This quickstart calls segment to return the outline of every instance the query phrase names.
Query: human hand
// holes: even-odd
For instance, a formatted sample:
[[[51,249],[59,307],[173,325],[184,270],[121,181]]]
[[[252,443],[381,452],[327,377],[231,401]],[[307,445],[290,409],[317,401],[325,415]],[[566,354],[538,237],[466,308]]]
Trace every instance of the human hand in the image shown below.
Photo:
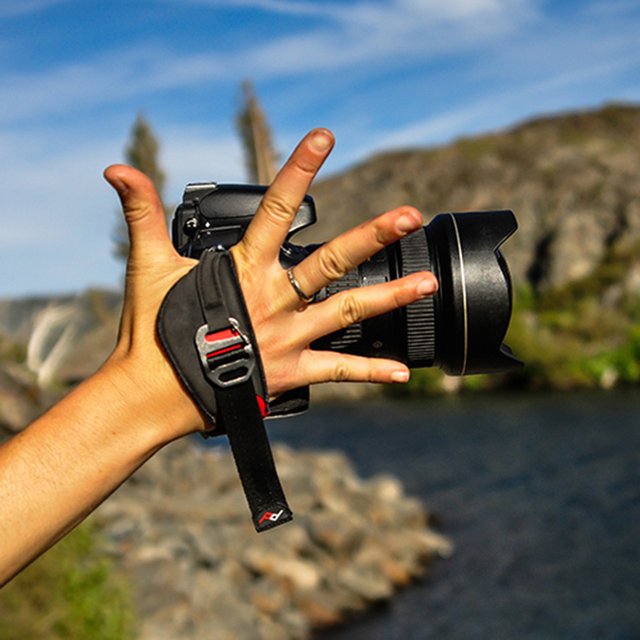
[[[438,283],[432,273],[419,272],[391,282],[352,290],[335,295],[323,302],[306,305],[295,291],[279,261],[279,252],[300,204],[316,174],[333,147],[334,139],[330,131],[319,129],[311,132],[300,142],[272,184],[241,241],[231,249],[260,350],[270,396],[274,397],[292,388],[330,381],[407,382],[410,370],[398,361],[311,350],[308,346],[318,338],[356,322],[408,304],[435,292]],[[420,228],[423,219],[418,211],[409,207],[402,207],[386,213],[343,234],[319,248],[294,268],[296,280],[302,292],[309,296],[341,277],[384,247]]]
[[[275,397],[288,390],[309,384],[332,381],[406,382],[410,370],[397,361],[310,350],[309,346],[315,339],[358,321],[410,303],[437,290],[437,281],[431,273],[421,272],[391,282],[336,294],[324,302],[308,305],[302,304],[279,261],[279,250],[298,208],[314,177],[333,146],[333,137],[330,132],[320,129],[311,132],[302,140],[274,181],[242,240],[231,249],[264,366],[269,395]],[[118,342],[111,361],[126,370],[138,393],[147,390],[163,417],[172,416],[177,436],[202,426],[202,419],[168,362],[156,338],[155,323],[159,308],[168,290],[196,264],[195,260],[182,257],[173,248],[166,226],[161,202],[150,179],[131,167],[116,164],[105,171],[105,177],[119,194],[130,236],[130,251],[127,266],[124,304]],[[401,207],[356,227],[324,245],[295,267],[295,276],[302,290],[310,295],[342,276],[383,247],[418,229],[423,224],[419,212],[409,207]]]

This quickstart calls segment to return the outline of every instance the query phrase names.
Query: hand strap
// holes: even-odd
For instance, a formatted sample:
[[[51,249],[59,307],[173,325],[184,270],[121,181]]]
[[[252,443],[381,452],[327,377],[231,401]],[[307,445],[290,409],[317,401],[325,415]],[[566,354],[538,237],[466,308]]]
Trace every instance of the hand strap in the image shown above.
[[[256,341],[230,254],[224,250],[210,249],[203,253],[199,263],[170,290],[162,304],[158,317],[158,334],[164,349],[184,385],[210,422],[208,431],[217,433],[226,431],[255,527],[260,532],[293,519],[277,474],[262,417],[268,413],[267,393]]]

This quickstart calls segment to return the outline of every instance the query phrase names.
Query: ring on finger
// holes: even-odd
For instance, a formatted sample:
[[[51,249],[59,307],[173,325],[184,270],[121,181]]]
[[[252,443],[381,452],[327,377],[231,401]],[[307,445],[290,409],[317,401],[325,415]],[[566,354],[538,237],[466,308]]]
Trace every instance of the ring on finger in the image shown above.
[[[286,270],[287,275],[292,287],[297,295],[302,301],[306,303],[310,303],[314,299],[314,295],[307,296],[304,292],[300,286],[293,272],[293,267]]]

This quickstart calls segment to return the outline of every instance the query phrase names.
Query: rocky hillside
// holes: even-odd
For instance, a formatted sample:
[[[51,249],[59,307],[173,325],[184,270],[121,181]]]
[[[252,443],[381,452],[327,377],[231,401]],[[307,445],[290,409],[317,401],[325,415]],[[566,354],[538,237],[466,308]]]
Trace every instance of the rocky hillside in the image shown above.
[[[121,295],[113,292],[90,290],[78,296],[46,297],[29,297],[13,300],[0,300],[0,440],[4,432],[11,433],[20,429],[40,413],[70,385],[80,381],[95,371],[102,363],[115,345],[121,304]]]
[[[320,219],[312,232],[306,232],[305,241],[325,239],[373,215],[402,204],[413,204],[428,217],[442,211],[513,209],[519,222],[519,231],[504,247],[516,284],[528,283],[537,289],[561,286],[589,275],[613,252],[626,252],[640,243],[640,106],[611,105],[597,111],[546,117],[527,122],[507,131],[460,140],[444,147],[382,153],[346,172],[323,181],[313,188]],[[640,292],[640,273],[636,270],[626,278],[629,286]]]
[[[503,246],[515,284],[515,310],[507,340],[527,366],[521,374],[506,377],[445,379],[435,370],[423,370],[413,375],[410,392],[516,385],[531,388],[570,388],[640,383],[640,106],[610,105],[596,111],[539,118],[505,131],[461,140],[439,148],[406,150],[380,154],[344,173],[321,182],[314,188],[320,222],[299,239],[303,242],[321,241],[371,216],[404,203],[419,207],[427,219],[439,212],[512,208],[519,222],[519,231]]]
[[[509,340],[529,366],[519,385],[566,387],[640,381],[640,106],[610,105],[598,110],[539,118],[505,131],[460,140],[443,147],[382,153],[345,172],[319,182],[313,189],[320,218],[316,225],[295,238],[300,243],[324,240],[378,213],[401,204],[414,204],[429,218],[437,212],[513,208],[519,223],[519,230],[503,247],[515,282],[516,306]],[[30,349],[41,379],[55,375],[64,383],[76,381],[97,368],[113,346],[120,300],[118,294],[90,291],[74,299],[0,301],[0,358],[26,354],[26,342],[36,326],[45,327],[39,349]],[[70,347],[61,358],[46,361],[48,349],[60,341],[70,323]],[[14,377],[0,382],[0,395],[13,395]],[[436,373],[428,373],[429,387]],[[418,384],[416,391],[424,392],[424,385]]]

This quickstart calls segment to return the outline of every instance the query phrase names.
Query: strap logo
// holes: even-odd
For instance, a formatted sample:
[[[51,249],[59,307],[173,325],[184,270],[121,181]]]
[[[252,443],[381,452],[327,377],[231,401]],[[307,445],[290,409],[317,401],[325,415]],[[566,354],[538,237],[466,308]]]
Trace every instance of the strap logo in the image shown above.
[[[277,522],[282,515],[284,511],[282,508],[279,512],[275,513],[267,511],[263,515],[258,522],[258,525],[268,520],[272,522]]]

